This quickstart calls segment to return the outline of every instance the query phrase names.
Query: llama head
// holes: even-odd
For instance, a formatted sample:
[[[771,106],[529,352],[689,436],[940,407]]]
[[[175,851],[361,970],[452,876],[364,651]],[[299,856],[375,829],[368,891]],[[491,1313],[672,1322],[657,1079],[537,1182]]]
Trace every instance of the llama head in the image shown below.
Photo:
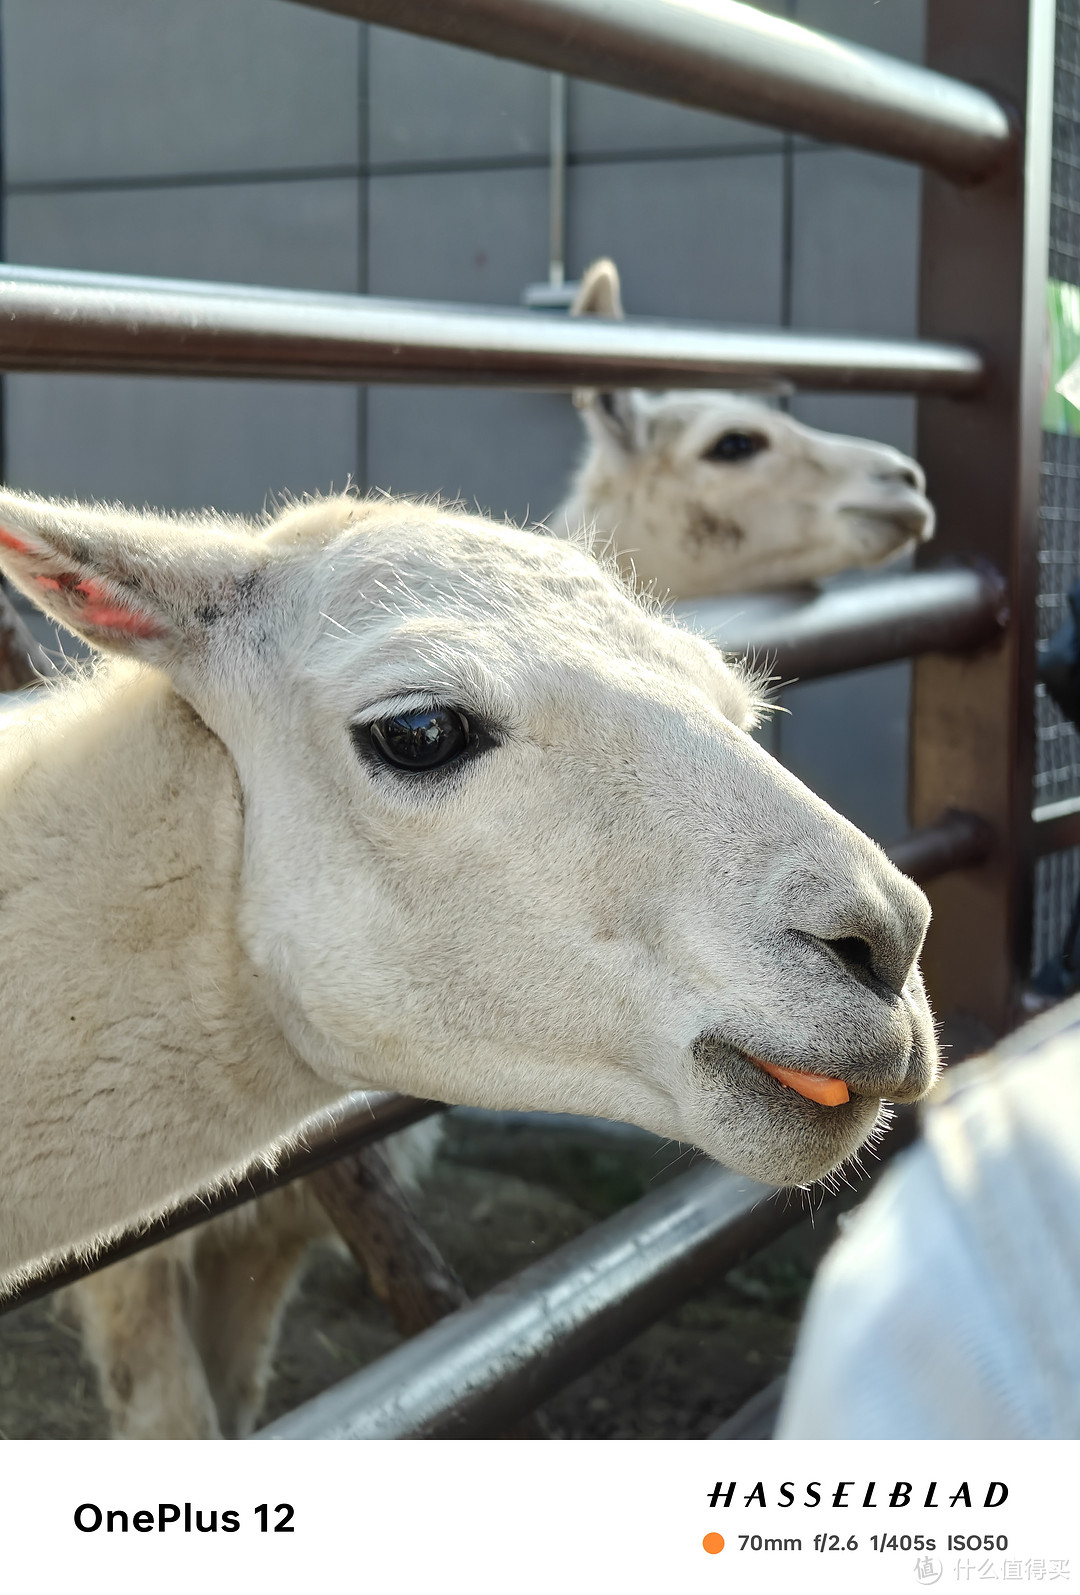
[[[858,1148],[880,1119],[883,1099],[914,1100],[928,1088],[936,1066],[935,1034],[916,964],[928,916],[924,897],[873,844],[773,761],[746,733],[755,715],[754,685],[707,643],[650,612],[576,545],[413,503],[338,498],[297,506],[263,528],[43,503],[0,493],[0,565],[40,606],[99,646],[162,669],[230,752],[244,793],[244,841],[238,932],[281,1029],[310,1067],[336,1086],[382,1086],[467,1104],[591,1113],[635,1121],[766,1180],[790,1184],[818,1178]],[[829,1108],[780,1083],[753,1060],[845,1080],[851,1099]]]
[[[879,564],[933,534],[933,515],[920,466],[890,446],[815,430],[756,399],[728,392],[581,391],[576,395],[590,443],[570,497],[555,519],[573,529],[593,524],[628,573],[676,599],[805,583],[850,568]],[[574,313],[622,316],[619,282],[615,266],[605,259],[589,267],[575,301]]]

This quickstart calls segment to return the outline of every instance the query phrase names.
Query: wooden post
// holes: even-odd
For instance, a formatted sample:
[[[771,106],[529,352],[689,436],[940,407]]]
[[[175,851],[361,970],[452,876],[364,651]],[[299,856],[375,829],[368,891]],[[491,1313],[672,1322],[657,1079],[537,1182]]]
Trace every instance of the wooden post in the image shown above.
[[[412,1336],[468,1302],[467,1291],[422,1225],[392,1172],[385,1154],[379,1146],[370,1146],[345,1157],[308,1177],[312,1189],[404,1336]]]
[[[927,568],[952,558],[983,557],[1005,575],[1009,591],[1009,623],[1002,645],[963,657],[923,656],[914,663],[910,784],[911,824],[929,825],[948,809],[975,811],[989,821],[996,843],[986,862],[942,876],[929,889],[934,915],[923,963],[932,999],[957,1050],[973,1050],[1016,1022],[1019,981],[1028,974],[1033,876],[1032,789],[1034,734],[1034,638],[1044,328],[1053,90],[1054,0],[979,0],[977,23],[969,0],[929,0],[926,65],[988,88],[1014,109],[1024,139],[1015,159],[984,181],[964,186],[924,172],[920,280],[920,337],[947,337],[977,346],[988,359],[988,378],[982,393],[960,400],[928,396],[919,401],[918,452],[938,514],[938,533],[918,559]]]
[[[466,1290],[421,1223],[396,1178],[380,1145],[372,1145],[345,1157],[308,1177],[311,1187],[403,1335],[411,1337],[470,1302]],[[498,1437],[505,1439],[549,1439],[548,1427],[539,1414],[528,1414]]]

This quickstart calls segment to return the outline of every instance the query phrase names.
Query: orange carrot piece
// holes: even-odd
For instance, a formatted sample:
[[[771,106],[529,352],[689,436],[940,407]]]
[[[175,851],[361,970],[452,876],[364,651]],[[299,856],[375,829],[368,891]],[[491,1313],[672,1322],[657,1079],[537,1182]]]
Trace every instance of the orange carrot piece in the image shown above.
[[[754,1056],[754,1063],[779,1082],[807,1098],[827,1106],[841,1105],[849,1100],[848,1086],[841,1080],[781,1066]]]

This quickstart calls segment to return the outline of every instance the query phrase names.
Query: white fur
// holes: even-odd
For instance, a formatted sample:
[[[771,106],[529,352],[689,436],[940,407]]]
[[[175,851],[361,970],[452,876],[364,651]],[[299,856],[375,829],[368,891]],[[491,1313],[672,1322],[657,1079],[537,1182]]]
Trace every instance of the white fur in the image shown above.
[[[880,564],[932,535],[934,519],[920,466],[888,445],[815,430],[756,399],[735,393],[695,391],[654,394],[630,390],[601,394],[585,389],[577,395],[589,443],[567,498],[551,518],[552,529],[563,534],[591,527],[635,581],[677,599],[803,584],[852,568]],[[601,259],[587,270],[573,313],[622,316],[618,274],[612,262]],[[764,445],[751,455],[730,462],[708,457],[720,438],[743,433]]]
[[[345,497],[305,504],[262,528],[44,503],[0,493],[0,565],[41,606],[114,657],[84,682],[53,687],[0,734],[0,1189],[0,1274],[8,1282],[171,1206],[195,1188],[268,1158],[303,1116],[353,1088],[387,1088],[480,1106],[568,1111],[629,1119],[770,1182],[804,1182],[824,1175],[872,1133],[884,1097],[912,1100],[928,1089],[936,1064],[934,1033],[916,964],[929,913],[923,896],[869,841],[775,763],[745,733],[756,712],[752,683],[708,645],[643,608],[578,547],[425,506]],[[422,776],[387,769],[356,728],[419,703],[461,709],[490,744],[448,771]],[[844,1108],[822,1109],[761,1073],[751,1056],[845,1077],[855,1093]]]
[[[281,1322],[314,1245],[344,1247],[306,1180],[300,1180],[90,1276],[62,1292],[58,1306],[81,1326],[85,1352],[94,1367],[113,1437],[126,1439],[188,1439],[241,1438],[253,1430],[266,1396]],[[441,1122],[433,1117],[389,1138],[383,1144],[392,1172],[407,1192],[415,1189],[428,1174],[441,1134]]]

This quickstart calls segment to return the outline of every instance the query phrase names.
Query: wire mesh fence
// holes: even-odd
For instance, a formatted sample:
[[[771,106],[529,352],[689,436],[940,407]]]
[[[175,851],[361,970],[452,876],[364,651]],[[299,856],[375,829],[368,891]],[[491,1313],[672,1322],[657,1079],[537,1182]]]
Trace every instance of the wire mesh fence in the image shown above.
[[[1048,267],[1050,277],[1080,286],[1080,0],[1058,0],[1055,58],[1054,133],[1051,185],[1051,229]],[[1045,433],[1043,448],[1037,617],[1039,640],[1047,638],[1067,618],[1067,592],[1080,578],[1080,437]],[[1036,765],[1034,802],[1044,804],[1080,795],[1080,736],[1039,686],[1036,693]],[[1060,945],[1080,884],[1080,850],[1075,849],[1040,860],[1036,873],[1033,967],[1037,968]]]

